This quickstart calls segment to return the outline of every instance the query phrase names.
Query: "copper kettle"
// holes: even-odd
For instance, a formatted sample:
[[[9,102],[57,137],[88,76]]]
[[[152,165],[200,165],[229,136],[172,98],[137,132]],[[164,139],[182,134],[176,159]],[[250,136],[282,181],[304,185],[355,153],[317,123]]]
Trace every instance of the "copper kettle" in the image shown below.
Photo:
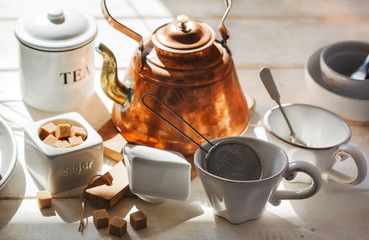
[[[204,23],[192,20],[182,14],[177,20],[164,25],[155,30],[151,36],[144,40],[142,36],[118,22],[109,13],[106,6],[106,1],[102,0],[101,4],[104,16],[110,25],[135,40],[139,43],[123,81],[118,81],[116,60],[112,52],[105,45],[101,44],[96,49],[104,58],[101,76],[101,84],[106,95],[115,101],[112,113],[112,121],[128,142],[165,149],[178,151],[186,155],[194,153],[197,147],[145,107],[142,102],[142,97],[147,93],[154,94],[168,105],[208,139],[241,134],[247,127],[249,118],[247,103],[240,86],[230,51],[227,45],[229,35],[223,23],[231,7],[231,0],[226,0],[227,9],[218,28],[223,39],[219,41],[215,39],[216,35],[213,29]],[[147,100],[148,104],[193,139],[200,143],[204,140],[156,102]]]

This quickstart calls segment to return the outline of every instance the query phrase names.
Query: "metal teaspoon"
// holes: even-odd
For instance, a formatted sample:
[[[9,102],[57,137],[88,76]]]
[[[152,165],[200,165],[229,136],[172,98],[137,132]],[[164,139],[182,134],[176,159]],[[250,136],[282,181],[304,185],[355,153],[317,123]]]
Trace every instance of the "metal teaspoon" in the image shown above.
[[[266,68],[262,68],[259,74],[262,81],[269,94],[274,101],[278,104],[280,111],[281,109],[282,114],[286,121],[290,132],[291,142],[305,146],[307,145],[301,140],[302,139],[297,138],[295,133],[281,105],[280,99],[280,95],[276,86],[270,70],[271,69]]]
[[[365,80],[368,74],[369,55],[368,55],[365,60],[363,64],[356,70],[350,75],[350,78],[357,80]]]

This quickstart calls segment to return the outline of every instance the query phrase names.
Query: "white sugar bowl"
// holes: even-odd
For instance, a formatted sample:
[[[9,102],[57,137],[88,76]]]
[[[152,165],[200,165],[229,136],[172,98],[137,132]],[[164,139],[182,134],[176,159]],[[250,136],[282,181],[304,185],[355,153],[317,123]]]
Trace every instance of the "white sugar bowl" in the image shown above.
[[[80,105],[88,100],[94,94],[94,50],[93,42],[97,34],[97,25],[95,20],[89,15],[66,9],[49,9],[36,11],[23,16],[18,19],[15,26],[15,35],[19,41],[19,47],[21,91],[25,102],[31,106],[38,109],[51,112],[59,112],[68,111]]]
[[[28,170],[32,175],[44,189],[48,189],[52,193],[58,193],[82,186],[88,183],[91,177],[100,173],[103,162],[103,141],[101,137],[81,115],[75,112],[72,112],[37,121],[25,127],[24,136],[25,156],[25,160]],[[41,129],[47,123],[60,124],[67,124],[85,129],[85,140],[80,144],[72,147],[62,148],[49,145],[42,141],[40,137]]]

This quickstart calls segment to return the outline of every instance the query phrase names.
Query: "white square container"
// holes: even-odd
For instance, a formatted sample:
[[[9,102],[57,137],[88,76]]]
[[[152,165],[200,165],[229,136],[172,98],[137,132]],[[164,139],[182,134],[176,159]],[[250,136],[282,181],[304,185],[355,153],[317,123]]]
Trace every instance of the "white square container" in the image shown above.
[[[33,123],[25,128],[24,136],[25,146],[25,157],[27,168],[33,176],[43,188],[50,190],[51,193],[56,193],[68,190],[87,184],[91,177],[99,173],[102,167],[103,159],[103,141],[101,137],[81,115],[75,112],[72,112],[41,120]],[[77,146],[66,148],[56,148],[48,145],[42,142],[39,136],[40,130],[43,125],[50,122],[57,124],[64,123],[81,127],[86,129],[87,137],[83,143]]]
[[[127,144],[123,151],[125,162],[127,167],[130,191],[142,199],[149,202],[161,202],[166,199],[187,200],[190,194],[191,172],[191,164],[187,162],[183,155],[177,152],[163,150],[145,146]]]

